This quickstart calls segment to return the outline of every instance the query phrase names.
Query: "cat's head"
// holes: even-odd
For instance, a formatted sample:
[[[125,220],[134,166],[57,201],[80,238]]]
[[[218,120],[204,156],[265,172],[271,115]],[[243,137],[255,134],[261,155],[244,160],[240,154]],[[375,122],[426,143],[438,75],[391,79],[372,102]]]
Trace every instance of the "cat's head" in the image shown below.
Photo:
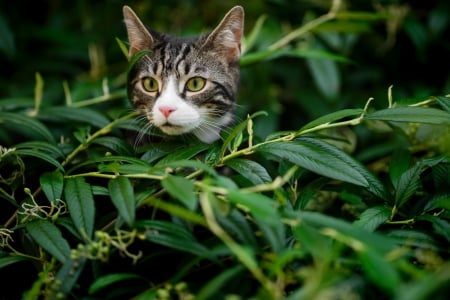
[[[220,131],[232,122],[233,118],[239,79],[239,61],[241,50],[241,40],[243,36],[244,12],[243,8],[239,6],[233,8],[228,12],[220,23],[211,33],[192,38],[180,38],[157,32],[145,26],[130,7],[124,6],[123,11],[129,42],[129,56],[133,62],[128,75],[128,91],[129,97],[135,107],[143,112],[151,125],[157,128],[167,135],[177,135],[192,133],[200,140],[206,143],[211,143],[220,138]],[[134,62],[133,57],[138,59]]]

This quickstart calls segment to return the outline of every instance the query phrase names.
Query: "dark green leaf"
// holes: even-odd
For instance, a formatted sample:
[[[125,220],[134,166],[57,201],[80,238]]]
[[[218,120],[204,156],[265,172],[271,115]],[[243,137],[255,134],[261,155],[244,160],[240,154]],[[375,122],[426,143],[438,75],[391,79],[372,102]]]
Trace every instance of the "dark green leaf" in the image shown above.
[[[16,113],[0,112],[0,125],[5,126],[12,132],[18,132],[32,139],[40,140],[44,140],[51,143],[55,143],[54,137],[47,127],[37,120],[33,118],[20,114]]]
[[[358,116],[362,114],[363,110],[364,109],[343,109],[320,117],[308,123],[302,127],[299,131],[301,132],[308,129],[324,124],[331,123],[335,121],[341,120],[341,119],[353,116]]]
[[[446,111],[450,113],[450,98],[448,97],[438,96],[434,98],[438,101],[438,102]]]
[[[415,123],[438,124],[440,125],[445,124],[450,125],[450,113],[445,111],[433,108],[419,107],[395,107],[376,111],[372,113],[368,113],[365,117],[365,119],[372,120],[376,120],[398,122],[411,122]]]
[[[306,60],[306,61],[310,71],[314,79],[315,84],[319,90],[326,98],[331,99],[335,99],[338,95],[341,83],[340,76],[337,66],[335,61],[327,59],[318,59],[310,58]]]
[[[362,212],[358,220],[353,223],[358,227],[365,229],[369,231],[374,231],[380,225],[388,221],[391,215],[391,211],[388,207],[384,206],[376,206],[369,208]]]
[[[15,145],[16,150],[17,149],[24,149],[33,150],[39,152],[44,152],[56,158],[64,157],[65,156],[61,149],[52,143],[45,142],[39,141],[30,141],[22,143]]]
[[[171,248],[201,256],[207,256],[209,252],[208,248],[196,241],[193,235],[184,227],[178,224],[164,221],[150,220],[140,221],[135,223],[136,227],[145,228],[145,235],[148,240]]]
[[[108,187],[111,199],[119,214],[130,227],[132,226],[135,220],[135,214],[136,202],[132,185],[129,179],[122,176],[118,176],[118,177],[109,181]]]
[[[82,177],[77,177],[73,178],[66,179],[66,187],[64,191],[65,198],[71,218],[75,226],[82,236],[88,238],[92,238],[94,229],[95,213],[95,207],[91,187]]]
[[[80,276],[84,269],[86,265],[86,258],[82,258],[80,259],[70,259],[65,262],[58,271],[55,276],[55,282],[61,283],[57,285],[56,284],[54,289],[48,289],[52,294],[46,295],[47,299],[56,300],[63,299],[67,299],[72,290],[76,285]]]
[[[233,267],[225,269],[226,270],[216,276],[205,284],[203,284],[200,290],[196,294],[195,299],[200,300],[217,299],[219,295],[221,295],[220,291],[222,287],[226,285],[229,280],[238,276],[246,269],[241,265],[237,265]]]
[[[70,259],[70,254],[71,252],[69,244],[62,236],[61,231],[55,225],[48,221],[39,219],[26,223],[25,228],[26,226],[27,231],[36,242],[49,253],[56,258],[59,262],[64,263]]]
[[[73,122],[78,122],[84,124],[89,124],[95,127],[100,128],[104,127],[110,123],[110,120],[101,113],[95,110],[88,108],[80,108],[65,106],[61,106],[57,107],[53,106],[40,110],[39,117],[44,119],[56,121]]]
[[[274,157],[278,160],[286,160],[318,174],[331,178],[347,182],[366,187],[370,191],[381,198],[385,198],[386,194],[384,187],[380,181],[368,171],[365,167],[341,150],[325,142],[311,138],[302,138],[292,142],[285,142],[267,143],[257,148],[257,151],[267,153],[270,157]]]
[[[190,210],[194,211],[198,207],[197,197],[195,193],[195,187],[192,181],[183,177],[175,176],[169,174],[165,176],[161,183],[165,190],[172,196],[178,200]]]
[[[129,143],[125,140],[117,137],[108,136],[106,137],[102,137],[96,138],[93,142],[93,144],[96,144],[101,145],[113,151],[115,153],[113,154],[128,156],[134,156],[134,153],[133,149]]]
[[[267,197],[262,194],[254,193],[248,193],[237,190],[230,190],[227,197],[232,203],[242,206],[250,212],[252,216],[271,225],[278,225],[280,217],[277,210],[275,200],[271,199]]]
[[[228,160],[225,164],[241,175],[252,183],[252,184],[257,185],[267,183],[272,181],[271,177],[267,171],[263,166],[256,162],[251,160],[245,159],[236,158],[234,159]]]
[[[369,278],[373,283],[389,293],[392,294],[397,290],[400,282],[400,278],[399,274],[394,265],[390,262],[388,262],[382,254],[378,253],[373,249],[369,247],[363,247],[365,248],[357,252],[363,269]]]
[[[189,146],[178,149],[161,159],[155,166],[168,164],[171,162],[182,160],[186,160],[191,158],[195,156],[201,152],[209,148],[209,144],[198,144],[196,145],[189,145]]]
[[[59,170],[64,171],[64,169],[62,165],[55,159],[50,155],[49,154],[34,150],[28,149],[18,149],[14,152],[20,156],[30,156],[41,159],[51,164],[59,169]]]
[[[125,282],[124,284],[124,281],[126,281],[134,279],[140,279],[142,278],[138,275],[133,273],[117,273],[113,274],[110,274],[104,275],[98,278],[90,285],[89,290],[89,294],[93,294],[105,289],[115,284],[124,285],[128,284]]]
[[[57,199],[61,199],[63,188],[64,181],[63,174],[59,171],[55,171],[51,172],[47,172],[41,175],[40,179],[40,183],[43,191],[49,201],[54,203]]]
[[[28,258],[23,256],[15,255],[11,254],[11,255],[3,257],[0,258],[0,269],[5,267],[11,264],[17,263],[18,262],[27,261],[30,259]]]

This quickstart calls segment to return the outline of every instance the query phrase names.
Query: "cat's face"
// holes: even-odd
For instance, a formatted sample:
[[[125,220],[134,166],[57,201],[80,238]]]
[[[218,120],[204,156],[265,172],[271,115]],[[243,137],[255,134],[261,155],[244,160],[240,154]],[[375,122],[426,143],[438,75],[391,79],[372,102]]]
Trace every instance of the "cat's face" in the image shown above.
[[[200,140],[206,143],[211,143],[220,137],[220,131],[233,121],[234,110],[239,78],[239,63],[241,39],[243,34],[244,10],[239,6],[232,8],[217,27],[209,34],[190,39],[173,37],[166,34],[158,33],[146,27],[129,7],[125,6],[123,12],[130,46],[129,51],[130,58],[136,55],[142,55],[131,67],[128,77],[128,91],[130,99],[135,107],[143,111],[151,125],[158,128],[164,133],[170,135],[179,135],[187,133],[192,133]]]

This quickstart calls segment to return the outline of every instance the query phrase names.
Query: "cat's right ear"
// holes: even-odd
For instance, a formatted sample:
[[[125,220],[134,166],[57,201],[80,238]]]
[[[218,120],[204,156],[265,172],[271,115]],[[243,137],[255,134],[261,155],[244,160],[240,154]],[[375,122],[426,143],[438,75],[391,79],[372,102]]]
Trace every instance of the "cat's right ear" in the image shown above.
[[[123,14],[128,36],[129,46],[129,57],[131,57],[138,52],[143,50],[147,50],[151,48],[153,43],[153,39],[150,33],[142,22],[132,9],[127,6],[123,6]]]

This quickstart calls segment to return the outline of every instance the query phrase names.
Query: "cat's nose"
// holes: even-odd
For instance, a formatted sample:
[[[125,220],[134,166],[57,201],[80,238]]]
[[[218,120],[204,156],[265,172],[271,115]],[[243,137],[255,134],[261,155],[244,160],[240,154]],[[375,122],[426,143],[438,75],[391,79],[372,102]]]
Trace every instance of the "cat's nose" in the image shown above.
[[[160,106],[159,108],[160,112],[164,115],[164,117],[168,118],[170,114],[176,110],[177,108],[173,106]]]

